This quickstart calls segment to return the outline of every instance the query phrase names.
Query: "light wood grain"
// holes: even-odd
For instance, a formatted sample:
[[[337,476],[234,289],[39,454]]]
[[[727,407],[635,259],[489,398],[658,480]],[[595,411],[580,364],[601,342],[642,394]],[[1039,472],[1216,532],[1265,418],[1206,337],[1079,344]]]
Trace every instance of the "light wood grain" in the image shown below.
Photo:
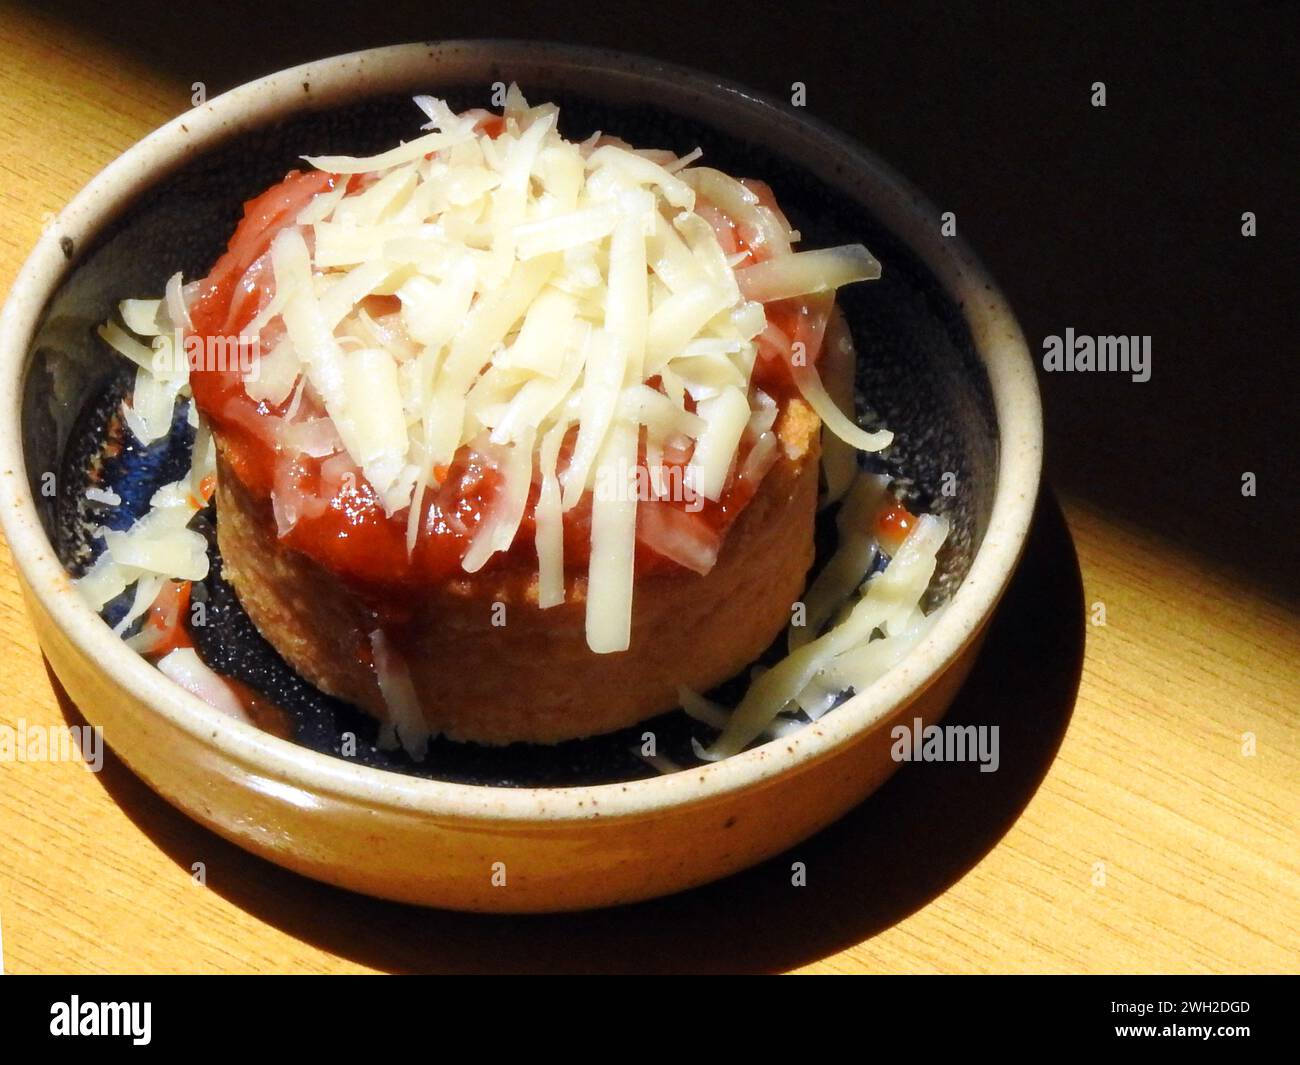
[[[430,969],[800,969],[817,972],[1080,971],[1296,971],[1300,938],[1296,783],[1300,778],[1300,637],[1294,612],[1253,586],[1216,573],[1204,560],[1074,498],[1061,500],[1070,536],[1057,526],[1051,498],[1009,605],[1027,614],[1000,617],[982,664],[953,713],[1002,722],[1007,753],[1025,755],[1001,770],[1007,782],[982,792],[966,777],[913,766],[844,823],[792,853],[809,864],[809,888],[789,887],[787,859],[689,896],[603,914],[522,920],[427,913],[348,896],[262,864],[198,828],[157,799],[112,759],[98,776],[73,763],[0,764],[0,914],[7,972],[335,972]],[[189,85],[25,9],[12,8],[0,24],[0,281],[6,289],[45,223],[92,174],[145,133],[189,105]],[[1,722],[54,725],[68,718],[32,635],[6,552],[0,564]],[[1090,624],[1093,603],[1105,604],[1106,625]],[[206,887],[190,875],[193,862],[206,863]],[[1256,754],[1242,754],[1246,733],[1256,737]],[[1077,699],[1071,681],[1083,645]]]

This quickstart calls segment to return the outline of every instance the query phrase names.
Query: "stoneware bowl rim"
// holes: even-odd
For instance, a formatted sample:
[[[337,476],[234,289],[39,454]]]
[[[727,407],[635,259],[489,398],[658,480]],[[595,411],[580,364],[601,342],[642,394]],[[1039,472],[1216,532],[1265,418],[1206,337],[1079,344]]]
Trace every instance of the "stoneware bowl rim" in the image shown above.
[[[906,180],[851,139],[828,126],[733,83],[678,66],[627,54],[566,45],[487,40],[416,43],[364,50],[293,67],[244,84],[178,116],[134,145],[96,175],[46,229],[17,276],[0,317],[0,524],[24,581],[75,649],[148,709],[249,772],[314,793],[439,820],[528,823],[628,817],[704,802],[808,767],[864,735],[892,709],[913,698],[935,680],[977,633],[995,606],[1021,554],[1035,505],[1041,466],[1041,411],[1034,371],[1022,334],[1000,291],[960,238],[939,236],[938,213]],[[728,107],[762,116],[786,137],[827,146],[891,196],[868,207],[924,261],[963,308],[976,350],[988,375],[998,431],[997,483],[989,523],[966,577],[928,637],[881,681],[811,727],[717,763],[657,778],[583,787],[509,788],[442,782],[349,763],[230,720],[172,682],[123,643],[76,593],[45,532],[32,499],[21,443],[23,381],[34,331],[49,297],[77,265],[62,250],[70,236],[79,250],[159,178],[243,130],[346,99],[376,96],[415,84],[418,69],[456,61],[508,69],[511,58],[536,62],[541,55],[578,79],[585,70],[617,70],[651,88],[667,80],[725,100]]]

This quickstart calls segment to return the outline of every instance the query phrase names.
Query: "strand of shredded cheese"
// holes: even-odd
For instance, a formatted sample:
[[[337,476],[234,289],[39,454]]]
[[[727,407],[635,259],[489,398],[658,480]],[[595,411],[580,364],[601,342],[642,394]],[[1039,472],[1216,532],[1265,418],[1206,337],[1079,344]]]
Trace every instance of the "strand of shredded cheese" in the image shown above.
[[[818,675],[834,664],[840,655],[869,643],[877,629],[889,636],[904,631],[915,614],[936,567],[938,551],[949,533],[946,519],[930,515],[921,516],[885,570],[867,581],[865,594],[858,600],[845,620],[820,637],[802,645],[752,683],[721,735],[701,756],[713,761],[738,753],[771,726],[777,715],[798,697]]]

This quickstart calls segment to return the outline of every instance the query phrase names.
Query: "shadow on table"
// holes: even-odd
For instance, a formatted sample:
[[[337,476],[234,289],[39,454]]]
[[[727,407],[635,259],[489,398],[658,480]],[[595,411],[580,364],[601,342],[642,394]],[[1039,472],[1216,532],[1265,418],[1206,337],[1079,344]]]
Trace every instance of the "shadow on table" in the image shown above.
[[[1055,756],[1072,712],[1081,670],[1086,612],[1074,548],[1056,499],[1044,489],[1023,561],[992,624],[984,650],[946,719],[950,723],[1000,726],[1000,769],[983,775],[974,764],[920,763],[903,767],[879,792],[822,833],[753,869],[680,895],[615,909],[577,914],[526,916],[465,915],[374,900],[305,879],[242,851],[193,822],[150,791],[117,758],[109,756],[97,778],[144,833],[185,870],[201,855],[208,869],[208,887],[260,919],[327,951],[382,970],[454,972],[675,972],[787,970],[833,954],[899,922],[960,880],[1004,835],[1032,797]],[[69,722],[81,723],[81,717],[51,673],[56,695]],[[808,886],[792,888],[789,870],[794,859],[807,865]]]

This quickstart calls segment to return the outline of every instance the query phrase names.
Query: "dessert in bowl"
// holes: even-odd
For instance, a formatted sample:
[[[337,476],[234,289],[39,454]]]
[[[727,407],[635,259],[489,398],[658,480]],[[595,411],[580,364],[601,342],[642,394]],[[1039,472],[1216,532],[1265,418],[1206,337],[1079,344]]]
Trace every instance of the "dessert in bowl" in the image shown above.
[[[1038,472],[1036,393],[1016,326],[963,248],[926,232],[927,211],[897,179],[830,133],[742,93],[650,64],[543,45],[471,44],[391,48],[324,61],[235,91],[145,140],[95,181],[59,220],[79,251],[70,269],[39,247],[10,299],[8,339],[21,338],[12,388],[27,480],[6,479],[22,514],[7,524],[51,661],[76,701],[133,768],[171,800],[243,844],[306,873],[374,893],[440,905],[519,910],[596,905],[661,893],[737,869],[825,824],[889,774],[887,720],[939,712],[957,686],[1022,542]],[[54,465],[67,487],[38,514],[31,486]],[[520,84],[492,106],[496,71]],[[50,586],[38,572],[55,564],[75,578]],[[222,363],[232,338],[257,350]]]

